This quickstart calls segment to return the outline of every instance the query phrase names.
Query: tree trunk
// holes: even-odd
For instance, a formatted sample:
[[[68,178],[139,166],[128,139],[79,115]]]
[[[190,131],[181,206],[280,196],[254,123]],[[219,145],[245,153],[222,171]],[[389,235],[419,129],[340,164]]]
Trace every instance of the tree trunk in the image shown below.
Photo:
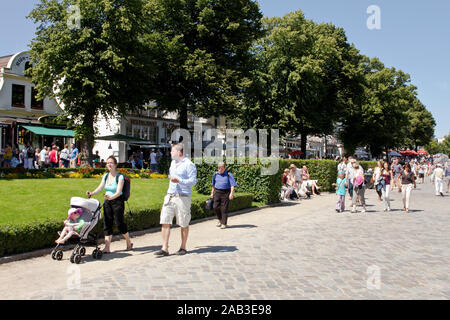
[[[94,114],[85,114],[83,122],[81,132],[82,130],[81,149],[82,156],[81,159],[81,166],[88,166],[92,167],[93,161],[93,149],[95,141],[94,142],[95,135],[94,137],[95,132],[94,127]]]
[[[307,141],[307,134],[303,132],[301,132],[301,148],[302,154],[300,158],[302,159],[306,159],[306,155]]]
[[[179,114],[180,128],[183,129],[188,129],[188,111],[187,106],[181,106],[179,109]]]

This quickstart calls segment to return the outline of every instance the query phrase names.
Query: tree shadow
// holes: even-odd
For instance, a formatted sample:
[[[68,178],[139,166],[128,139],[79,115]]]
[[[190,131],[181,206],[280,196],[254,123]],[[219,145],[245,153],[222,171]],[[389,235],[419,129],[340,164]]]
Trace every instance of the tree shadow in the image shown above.
[[[231,252],[238,251],[238,248],[235,246],[206,246],[204,247],[196,247],[196,249],[189,251],[188,250],[188,254],[192,254],[213,253],[218,253]]]

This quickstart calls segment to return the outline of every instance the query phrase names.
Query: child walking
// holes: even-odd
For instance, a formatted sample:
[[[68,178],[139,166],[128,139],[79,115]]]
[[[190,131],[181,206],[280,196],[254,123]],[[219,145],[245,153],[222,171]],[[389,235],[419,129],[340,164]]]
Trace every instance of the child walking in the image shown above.
[[[338,196],[338,198],[336,206],[336,212],[340,213],[345,211],[345,203],[346,187],[348,187],[348,184],[346,178],[344,177],[345,173],[344,171],[339,171],[337,181],[332,185],[338,188],[337,189],[336,193]]]

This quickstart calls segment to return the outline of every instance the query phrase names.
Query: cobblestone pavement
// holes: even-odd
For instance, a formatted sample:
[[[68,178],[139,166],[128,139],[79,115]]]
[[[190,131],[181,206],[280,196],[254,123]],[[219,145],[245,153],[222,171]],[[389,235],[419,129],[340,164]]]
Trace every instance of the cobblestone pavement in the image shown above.
[[[79,266],[73,265],[68,261],[68,252],[62,262],[53,261],[49,256],[0,265],[0,299],[208,299],[450,299],[450,223],[449,196],[435,197],[432,186],[428,183],[413,191],[409,215],[401,211],[401,194],[393,192],[392,212],[383,212],[374,190],[366,190],[368,212],[352,214],[348,211],[339,214],[334,211],[336,198],[335,194],[325,194],[290,206],[268,208],[229,218],[230,228],[223,230],[216,228],[214,219],[191,226],[187,255],[158,258],[152,253],[160,248],[161,237],[160,232],[132,238],[136,249],[132,252],[119,251],[125,247],[125,241],[114,242],[111,249],[118,250],[99,261],[87,256]],[[177,251],[180,241],[180,230],[176,228],[172,231],[169,250],[173,253]],[[347,199],[347,210],[350,203]]]

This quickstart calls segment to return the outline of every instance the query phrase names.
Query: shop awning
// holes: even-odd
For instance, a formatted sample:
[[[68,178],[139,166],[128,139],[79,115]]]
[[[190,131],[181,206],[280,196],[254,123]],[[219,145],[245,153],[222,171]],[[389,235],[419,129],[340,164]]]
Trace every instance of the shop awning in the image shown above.
[[[26,126],[22,125],[22,127],[34,133],[34,134],[46,136],[63,137],[69,137],[73,138],[75,136],[75,132],[72,130],[62,129],[33,126]]]

